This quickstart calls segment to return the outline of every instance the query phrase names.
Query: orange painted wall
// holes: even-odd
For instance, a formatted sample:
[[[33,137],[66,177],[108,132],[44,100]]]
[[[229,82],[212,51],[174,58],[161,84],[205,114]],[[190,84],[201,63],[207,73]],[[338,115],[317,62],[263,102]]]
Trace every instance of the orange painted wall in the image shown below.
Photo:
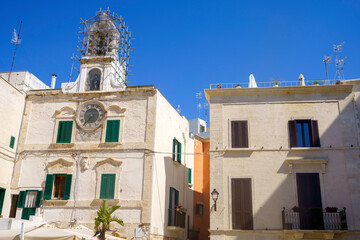
[[[194,164],[194,216],[193,221],[195,230],[200,230],[199,235],[199,240],[205,240],[209,239],[209,234],[208,230],[210,226],[210,218],[209,214],[210,210],[209,206],[210,202],[210,184],[209,173],[210,169],[209,152],[209,148],[210,144],[209,139],[205,140],[199,137],[195,137],[195,146],[194,153],[195,151]],[[204,204],[203,217],[196,214],[196,202],[200,202]]]

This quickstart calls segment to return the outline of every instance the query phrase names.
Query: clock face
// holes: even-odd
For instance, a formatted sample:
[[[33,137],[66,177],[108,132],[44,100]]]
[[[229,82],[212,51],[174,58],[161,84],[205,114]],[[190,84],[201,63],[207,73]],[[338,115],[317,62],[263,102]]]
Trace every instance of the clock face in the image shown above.
[[[84,104],[79,112],[78,118],[80,123],[83,128],[92,129],[93,129],[100,125],[104,117],[104,110],[99,104],[95,103],[87,103],[89,104]]]

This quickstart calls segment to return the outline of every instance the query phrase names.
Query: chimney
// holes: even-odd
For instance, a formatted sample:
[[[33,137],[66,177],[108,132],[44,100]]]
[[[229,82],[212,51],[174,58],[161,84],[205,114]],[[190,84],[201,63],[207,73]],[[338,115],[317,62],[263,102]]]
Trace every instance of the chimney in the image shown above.
[[[56,74],[52,74],[51,85],[51,89],[54,89],[55,87],[56,79],[57,75]]]

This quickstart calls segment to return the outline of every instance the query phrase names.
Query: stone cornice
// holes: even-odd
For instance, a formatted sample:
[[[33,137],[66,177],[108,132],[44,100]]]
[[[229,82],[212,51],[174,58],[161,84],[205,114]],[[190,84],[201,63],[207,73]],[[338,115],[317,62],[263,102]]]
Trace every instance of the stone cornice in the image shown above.
[[[351,93],[353,89],[353,85],[349,85],[331,85],[309,86],[282,87],[273,87],[251,88],[228,88],[206,89],[204,90],[206,98],[209,102],[211,97],[224,96],[234,96],[257,95],[277,95],[300,94],[308,94],[331,93]]]

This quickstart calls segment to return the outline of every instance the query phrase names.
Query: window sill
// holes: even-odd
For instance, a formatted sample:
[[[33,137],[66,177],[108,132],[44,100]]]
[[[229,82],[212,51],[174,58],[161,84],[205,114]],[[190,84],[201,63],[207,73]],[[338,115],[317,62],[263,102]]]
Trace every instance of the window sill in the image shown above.
[[[50,199],[48,200],[44,200],[45,202],[45,204],[43,205],[48,206],[65,206],[69,201],[70,200],[58,199]]]
[[[110,205],[116,205],[121,201],[118,199],[101,199],[97,198],[99,199],[94,199],[91,203],[90,205],[93,206],[100,206],[102,204],[103,200],[107,200],[105,201]]]
[[[50,143],[50,148],[71,148],[75,146],[75,144],[73,143],[52,143],[51,145]]]
[[[100,147],[115,147],[121,145],[121,143],[117,142],[102,142],[104,143],[100,143],[99,146]]]
[[[228,148],[230,149],[225,149],[224,151],[232,152],[245,151],[243,152],[248,151],[253,151],[258,150],[260,149],[250,148]]]
[[[309,151],[309,150],[311,151],[322,150],[321,147],[294,147],[290,148],[290,151]]]

